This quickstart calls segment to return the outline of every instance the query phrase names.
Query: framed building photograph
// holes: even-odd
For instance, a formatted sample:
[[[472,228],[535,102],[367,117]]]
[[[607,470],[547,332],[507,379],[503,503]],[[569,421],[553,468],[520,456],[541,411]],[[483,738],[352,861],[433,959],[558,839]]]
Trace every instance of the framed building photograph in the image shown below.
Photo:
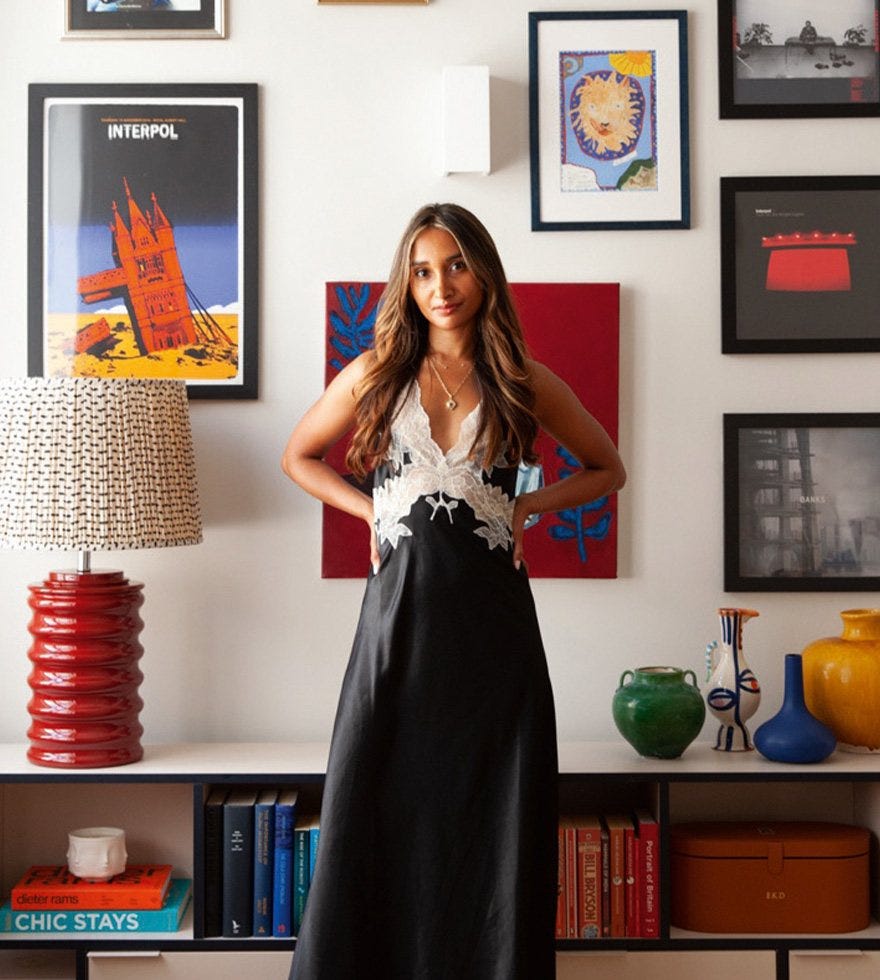
[[[877,116],[880,112],[880,49],[877,35],[880,0],[763,0],[718,0],[719,113],[721,118],[840,117]]]
[[[876,591],[880,586],[880,414],[730,414],[724,416],[724,586],[726,591]]]
[[[534,231],[625,229],[674,229],[690,227],[688,111],[687,15],[686,11],[555,11],[529,13],[531,224]]]
[[[844,176],[794,177],[721,177],[721,240],[722,352],[731,353],[857,352],[880,350],[880,176]]]
[[[218,39],[226,37],[225,0],[64,0],[65,21],[63,38],[119,39],[152,38]]]
[[[257,86],[252,84],[37,84],[29,86],[28,240],[28,366],[30,375],[176,378],[185,380],[193,398],[257,398],[258,279]]]

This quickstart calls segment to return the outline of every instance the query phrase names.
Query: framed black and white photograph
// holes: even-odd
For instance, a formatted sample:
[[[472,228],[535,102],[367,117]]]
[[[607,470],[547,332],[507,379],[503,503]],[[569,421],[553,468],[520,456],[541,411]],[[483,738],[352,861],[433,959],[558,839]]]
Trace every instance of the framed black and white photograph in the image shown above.
[[[554,231],[616,229],[673,229],[690,227],[688,107],[687,13],[683,11],[598,11],[554,11],[529,14],[531,212],[533,231]]]
[[[721,177],[721,243],[722,351],[728,353],[860,352],[880,349],[880,176],[827,176],[818,177]]]
[[[29,86],[28,239],[28,369],[30,375],[124,378],[174,378],[186,381],[191,398],[257,398],[258,278],[257,85],[223,84],[36,84]]]
[[[219,39],[226,37],[225,0],[64,0],[65,19],[63,36],[67,38],[116,39],[153,38]]]
[[[880,0],[718,0],[719,112],[721,118],[840,117],[877,116],[880,112],[880,50],[877,37]]]
[[[873,591],[880,588],[880,414],[729,414],[724,416],[724,587],[726,591]]]

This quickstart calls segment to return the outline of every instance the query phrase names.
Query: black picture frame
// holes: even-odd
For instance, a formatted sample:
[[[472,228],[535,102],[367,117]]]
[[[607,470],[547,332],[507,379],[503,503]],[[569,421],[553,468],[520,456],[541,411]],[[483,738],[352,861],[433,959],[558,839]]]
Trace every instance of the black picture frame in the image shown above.
[[[64,0],[64,27],[63,38],[118,39],[221,39],[226,37],[226,0],[192,0],[184,4],[177,0],[167,0],[160,4],[153,0],[98,0],[99,6],[89,0]]]
[[[876,591],[880,586],[880,413],[854,414],[725,414],[724,419],[724,587],[726,591]]]
[[[721,295],[722,353],[756,353],[863,352],[880,350],[880,176],[775,176],[771,177],[722,177],[720,181],[721,225]]]
[[[192,398],[256,399],[258,387],[258,89],[256,84],[40,84],[29,85],[28,224],[28,374],[183,378]]]
[[[877,26],[880,15],[880,0],[840,0],[827,4],[816,26],[809,19],[817,5],[798,4],[797,0],[718,0],[719,116],[723,119],[852,117],[880,116],[880,49],[877,42]]]
[[[687,14],[684,10],[529,12],[529,80],[531,219],[532,231],[683,229],[690,228],[690,188]],[[617,103],[624,97],[634,112],[623,119],[615,109],[617,124],[600,131],[587,127],[584,106],[589,85],[616,85],[623,95],[601,95]]]

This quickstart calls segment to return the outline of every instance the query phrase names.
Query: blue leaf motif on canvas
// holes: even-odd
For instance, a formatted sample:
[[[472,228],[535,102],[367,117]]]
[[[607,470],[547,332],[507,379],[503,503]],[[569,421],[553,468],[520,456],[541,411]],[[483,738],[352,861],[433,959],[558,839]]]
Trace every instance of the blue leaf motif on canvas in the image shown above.
[[[342,370],[345,365],[372,346],[373,334],[378,304],[371,304],[369,283],[349,285],[338,285],[333,287],[340,310],[330,312],[330,319],[333,330],[330,340],[331,345],[342,356],[331,358],[330,365],[337,370]]]
[[[605,510],[608,500],[607,495],[594,501],[572,508],[561,510],[555,514],[557,522],[550,525],[548,532],[551,538],[559,542],[576,541],[580,560],[583,564],[588,561],[587,538],[600,541],[606,538],[610,529],[613,516],[611,510]],[[563,446],[557,446],[556,453],[564,461],[558,472],[558,478],[563,479],[581,469],[578,461]]]

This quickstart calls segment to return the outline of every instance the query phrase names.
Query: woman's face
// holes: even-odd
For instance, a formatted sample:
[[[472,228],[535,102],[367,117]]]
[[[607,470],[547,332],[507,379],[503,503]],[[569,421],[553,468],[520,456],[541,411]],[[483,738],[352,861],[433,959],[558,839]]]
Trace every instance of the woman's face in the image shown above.
[[[410,269],[410,292],[417,306],[431,327],[446,331],[468,330],[472,328],[483,301],[483,289],[467,265],[456,241],[448,231],[432,227],[420,233],[413,245]]]

